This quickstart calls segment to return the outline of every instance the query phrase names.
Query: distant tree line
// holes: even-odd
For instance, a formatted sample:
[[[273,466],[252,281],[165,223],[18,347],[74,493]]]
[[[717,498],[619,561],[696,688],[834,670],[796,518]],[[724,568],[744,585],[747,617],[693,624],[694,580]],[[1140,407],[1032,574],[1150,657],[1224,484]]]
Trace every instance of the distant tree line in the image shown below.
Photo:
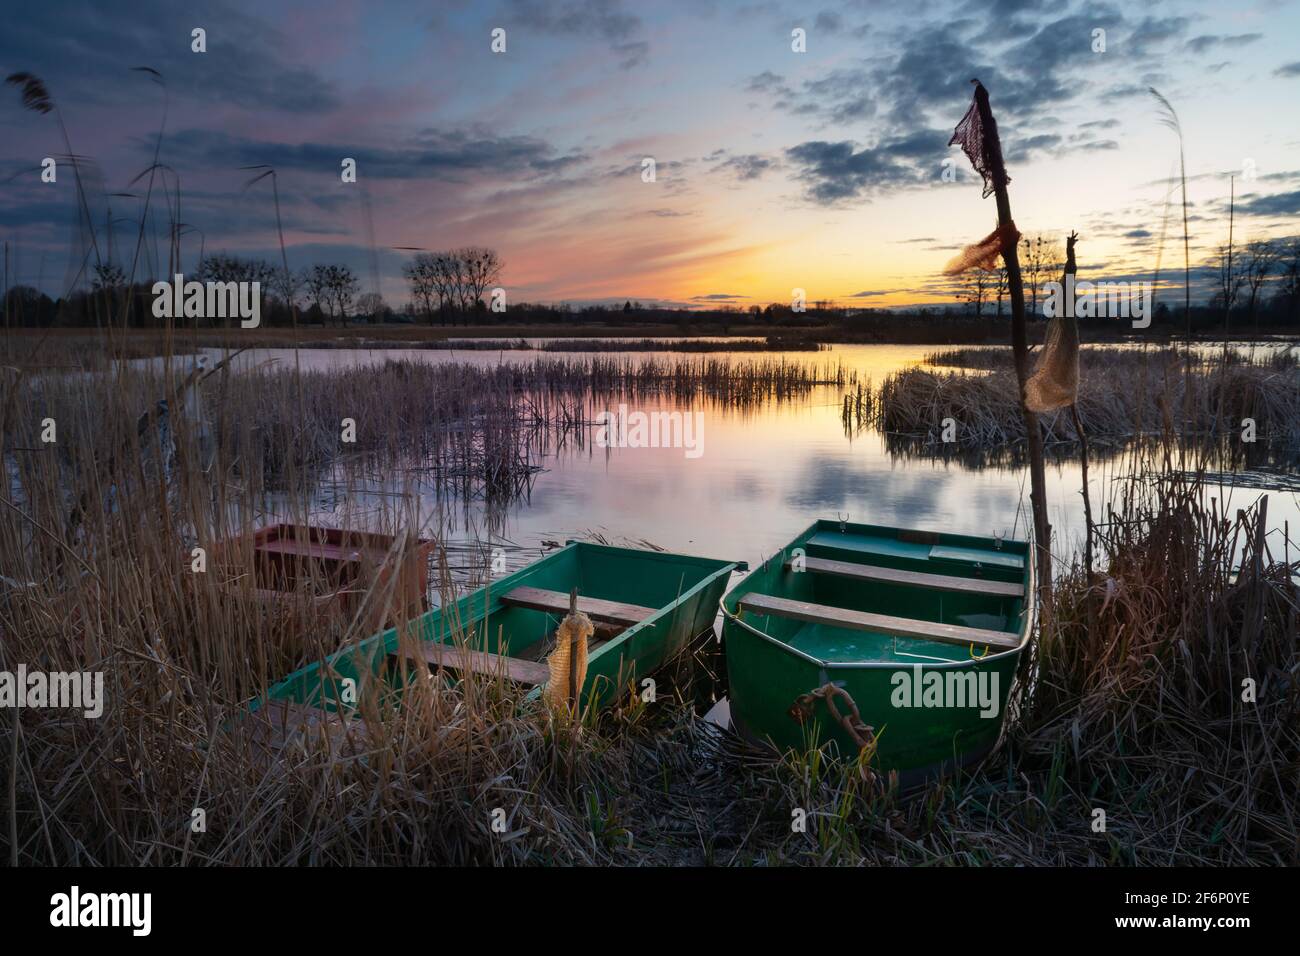
[[[469,246],[458,249],[440,252],[419,252],[403,269],[410,287],[413,304],[431,326],[436,318],[445,326],[449,320],[454,324],[458,317],[465,325],[476,315],[480,317],[489,310],[485,297],[499,282],[504,266],[495,250],[483,247]]]
[[[1277,323],[1280,311],[1288,317],[1288,324],[1300,325],[1300,236],[1286,240],[1253,240],[1240,247],[1221,245],[1216,254],[1218,278],[1217,290],[1210,304],[1211,310],[1222,314],[1225,327],[1231,330],[1244,322],[1248,329],[1259,329],[1263,317]]]
[[[315,265],[289,272],[262,259],[217,254],[204,257],[195,271],[185,275],[185,282],[258,282],[262,298],[262,324],[274,326],[290,326],[296,318],[299,323],[346,326],[355,321],[379,323],[393,320],[395,313],[377,292],[360,293],[360,281],[351,268],[341,264]],[[12,286],[3,297],[4,321],[13,327],[78,327],[128,324],[132,327],[158,327],[166,320],[155,318],[152,311],[154,278],[127,286],[124,270],[115,264],[105,263],[92,267],[91,287],[55,300],[31,286]],[[215,327],[230,321],[211,317],[194,320],[201,327]]]
[[[411,301],[399,314],[377,292],[361,292],[361,281],[348,265],[318,263],[293,272],[262,259],[220,254],[207,255],[184,280],[204,282],[258,282],[262,296],[262,324],[287,327],[295,320],[307,324],[347,326],[354,322],[383,323],[397,321],[468,325],[506,318],[503,313],[491,313],[489,299],[500,282],[504,266],[495,249],[469,246],[443,252],[421,252],[403,268],[411,290]],[[114,263],[95,264],[89,289],[80,289],[57,301],[29,286],[12,286],[4,296],[4,319],[13,327],[95,326],[128,324],[132,327],[153,327],[164,322],[152,315],[154,279],[134,283],[128,289],[124,270]],[[227,320],[208,318],[197,320],[201,327],[213,327]]]
[[[362,292],[359,277],[345,264],[320,264],[289,272],[265,260],[218,254],[205,256],[189,279],[205,282],[258,281],[262,292],[262,324],[273,326],[326,325],[403,322],[450,325],[663,326],[681,333],[725,334],[746,330],[806,330],[823,341],[882,341],[932,343],[1005,340],[1008,305],[1006,279],[996,270],[972,270],[959,280],[955,305],[903,310],[844,307],[822,300],[797,311],[790,303],[730,304],[707,309],[687,309],[637,301],[587,305],[510,302],[505,313],[491,310],[492,290],[500,283],[503,265],[495,250],[478,246],[443,252],[419,252],[403,269],[411,291],[410,301],[396,311],[376,291]],[[1244,334],[1269,330],[1300,330],[1300,237],[1269,242],[1252,241],[1229,252],[1226,247],[1198,269],[1203,275],[1218,268],[1217,292],[1207,303],[1191,307],[1191,326],[1199,335]],[[28,285],[11,286],[1,302],[5,326],[34,328],[104,326],[158,327],[165,321],[152,316],[154,279],[127,286],[123,269],[107,261],[92,268],[89,286],[56,300]],[[1062,257],[1056,244],[1040,237],[1022,240],[1021,260],[1030,317],[1041,320],[1045,283],[1061,279]],[[1158,293],[1152,331],[1179,335],[1188,325],[1180,293]],[[1123,332],[1112,318],[1081,319],[1081,326],[1103,336]],[[213,327],[231,320],[203,318],[198,327]],[[1181,269],[1170,269],[1164,278],[1181,281]]]
[[[1277,240],[1253,240],[1240,247],[1220,246],[1211,261],[1200,269],[1214,272],[1216,290],[1207,304],[1192,307],[1193,327],[1207,333],[1217,325],[1221,331],[1246,333],[1268,327],[1300,328],[1300,237]],[[1064,261],[1059,244],[1042,236],[1022,238],[1019,251],[1029,316],[1031,320],[1044,318],[1040,307],[1046,283],[1060,280]],[[1008,287],[1005,267],[987,270],[973,269],[961,275],[955,296],[977,320],[987,313],[1002,318]],[[1181,295],[1171,296],[1167,290],[1157,298],[1156,320],[1168,320],[1176,312],[1182,316]],[[1181,281],[1181,269],[1171,268],[1165,277]],[[1104,317],[1081,320],[1083,325],[1113,321]]]

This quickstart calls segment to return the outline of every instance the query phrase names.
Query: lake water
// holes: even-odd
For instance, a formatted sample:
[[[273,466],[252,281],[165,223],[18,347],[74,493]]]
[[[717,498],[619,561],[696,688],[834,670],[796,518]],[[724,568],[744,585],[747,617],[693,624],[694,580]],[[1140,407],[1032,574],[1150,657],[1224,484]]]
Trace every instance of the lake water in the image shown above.
[[[490,521],[474,506],[456,522],[454,537],[503,545],[511,570],[538,557],[550,543],[597,533],[612,543],[648,542],[669,550],[755,562],[769,556],[815,519],[823,517],[949,532],[1027,538],[1028,477],[1024,467],[967,467],[961,464],[890,454],[880,433],[847,434],[841,419],[843,389],[824,385],[799,398],[768,402],[755,409],[726,408],[701,401],[686,409],[669,401],[628,401],[629,411],[698,411],[701,427],[696,451],[679,448],[598,448],[590,441],[580,448],[571,445],[545,454],[530,493]],[[515,363],[592,354],[517,350],[302,349],[296,359],[303,369],[322,369],[402,359],[424,362]],[[733,353],[734,362],[780,358],[817,364],[841,363],[877,385],[892,371],[920,362],[931,346],[843,345],[826,352]],[[1078,547],[1083,529],[1078,460],[1047,465],[1048,504],[1056,554],[1062,557]],[[342,485],[321,497],[317,518],[323,522],[362,524],[394,492],[409,490],[396,478],[357,488]],[[1295,491],[1270,491],[1269,525],[1280,530],[1300,519],[1300,498]],[[1099,515],[1112,477],[1126,468],[1122,460],[1092,462],[1090,481],[1094,512]],[[1228,514],[1257,500],[1261,489],[1223,486],[1212,491]],[[241,354],[236,367],[276,360],[294,366],[293,350],[263,349]],[[681,352],[602,353],[639,359],[675,359]],[[431,499],[424,512],[436,511]]]

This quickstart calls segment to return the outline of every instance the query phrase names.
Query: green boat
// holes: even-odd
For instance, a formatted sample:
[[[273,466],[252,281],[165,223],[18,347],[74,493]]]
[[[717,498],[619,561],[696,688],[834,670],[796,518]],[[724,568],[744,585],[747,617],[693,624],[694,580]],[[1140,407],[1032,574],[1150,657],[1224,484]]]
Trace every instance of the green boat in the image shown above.
[[[819,520],[737,585],[722,602],[731,719],[742,736],[789,750],[835,743],[849,756],[866,751],[878,773],[896,772],[906,788],[980,760],[998,741],[1011,682],[1034,625],[1033,572],[1026,542],[937,533]]]
[[[609,706],[626,689],[659,668],[715,624],[718,603],[734,570],[746,570],[744,563],[570,541],[567,546],[448,605],[428,612],[410,622],[401,641],[396,628],[379,633],[287,676],[250,708],[270,716],[276,734],[283,738],[293,727],[338,722],[333,719],[354,711],[377,693],[390,693],[421,668],[443,672],[455,680],[470,671],[519,684],[522,696],[538,696],[549,675],[544,658],[559,622],[569,610],[571,590],[577,589],[577,605],[595,624],[582,691],[583,708]]]

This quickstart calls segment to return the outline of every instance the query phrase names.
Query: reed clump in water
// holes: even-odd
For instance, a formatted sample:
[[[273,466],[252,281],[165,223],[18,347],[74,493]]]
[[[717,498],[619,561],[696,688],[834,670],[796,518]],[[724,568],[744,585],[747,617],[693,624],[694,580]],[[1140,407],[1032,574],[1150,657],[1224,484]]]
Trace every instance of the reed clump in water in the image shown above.
[[[596,355],[580,358],[539,358],[534,362],[484,365],[460,362],[386,361],[377,365],[300,372],[276,361],[234,373],[226,369],[204,380],[198,416],[207,441],[227,448],[228,478],[246,488],[289,490],[290,477],[318,481],[342,459],[354,470],[380,475],[398,468],[421,475],[439,493],[464,499],[485,498],[505,502],[524,494],[545,450],[558,442],[582,441],[589,417],[583,404],[598,398],[670,399],[688,403],[705,400],[739,408],[804,395],[819,384],[845,384],[852,376],[840,365],[817,368],[781,359],[735,361],[714,357],[666,359]],[[163,361],[80,374],[44,374],[16,379],[13,396],[25,396],[31,407],[9,421],[9,440],[23,448],[41,447],[39,422],[50,416],[58,422],[65,441],[49,449],[56,459],[70,448],[92,461],[102,443],[118,448],[125,437],[104,432],[100,410],[110,410],[128,424],[173,392],[183,373]],[[60,474],[65,490],[80,480],[75,474]]]
[[[1163,367],[1187,361],[1187,350],[1167,345],[1151,346],[1128,345],[1124,346],[1086,345],[1079,350],[1080,369],[1087,372],[1117,365],[1128,367]],[[1242,366],[1268,368],[1279,371],[1300,367],[1300,352],[1297,347],[1257,346],[1248,343],[1227,348],[1206,344],[1201,346],[1199,355],[1193,352],[1193,364],[1220,366]],[[1010,349],[1003,346],[953,348],[933,351],[924,356],[922,364],[933,366],[989,370],[1012,367],[1013,359]]]
[[[513,387],[529,391],[608,396],[667,397],[688,401],[704,397],[727,405],[742,406],[803,395],[820,385],[844,386],[854,375],[840,364],[823,363],[819,368],[802,361],[771,358],[736,361],[726,358],[662,358],[596,355],[584,358],[547,359],[495,368],[494,374],[509,381]]]
[[[852,437],[871,426],[876,417],[876,395],[870,380],[857,382],[853,390],[843,395],[841,410],[841,421],[847,436]]]
[[[1085,371],[1081,374],[1077,408],[1090,441],[1115,447],[1137,439],[1158,437],[1170,424],[1184,441],[1219,443],[1231,456],[1246,455],[1293,463],[1300,455],[1300,370],[1283,362],[1231,358],[1225,363],[1220,354],[1187,367],[1172,350],[1105,349],[1083,351]],[[984,372],[937,371],[920,365],[890,375],[881,386],[877,399],[878,427],[916,452],[931,447],[942,452],[944,420],[952,419],[958,446],[985,448],[1014,445],[1024,440],[1024,427],[1017,409],[1015,377],[1001,353],[991,349],[932,355],[950,365],[960,358]],[[1078,442],[1072,416],[1066,410],[1041,417],[1047,444]],[[1245,418],[1254,422],[1253,442],[1240,442]]]

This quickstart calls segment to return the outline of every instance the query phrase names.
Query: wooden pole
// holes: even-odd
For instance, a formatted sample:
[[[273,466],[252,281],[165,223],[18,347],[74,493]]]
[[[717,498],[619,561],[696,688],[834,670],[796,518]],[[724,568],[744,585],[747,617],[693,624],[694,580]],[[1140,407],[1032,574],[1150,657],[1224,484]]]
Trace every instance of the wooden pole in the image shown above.
[[[579,675],[577,655],[578,647],[578,637],[575,620],[575,626],[570,628],[569,661],[569,693],[572,710],[575,720],[577,719],[580,700]],[[569,616],[576,619],[577,607],[577,587],[571,588]]]
[[[1031,493],[1031,508],[1034,520],[1036,563],[1041,606],[1046,620],[1051,617],[1052,579],[1050,545],[1050,528],[1047,517],[1042,437],[1037,415],[1028,408],[1025,399],[1025,387],[1029,376],[1025,300],[1017,247],[1018,236],[1003,242],[1002,254],[1007,271],[1012,310],[1012,340],[1016,372],[1019,386],[1021,408],[1026,428],[1030,461]],[[985,154],[993,167],[989,170],[996,197],[999,227],[1014,231],[1007,187],[1007,181],[996,123],[990,107],[988,92],[978,80],[974,80],[976,102],[986,143]]]
[[[1093,576],[1093,522],[1089,486],[1089,447],[1086,432],[1078,412],[1077,404],[1071,404],[1070,409],[1077,436],[1080,444],[1081,480],[1085,522],[1085,569],[1088,582],[1091,583]]]
[[[1094,527],[1089,488],[1089,450],[1088,438],[1077,408],[1077,401],[1069,406],[1080,447],[1081,477],[1085,524],[1085,562],[1086,580],[1090,586],[1093,578],[1093,531]],[[1062,278],[1062,288],[1066,287],[1070,276],[1078,275],[1075,248],[1078,236],[1073,229],[1066,241],[1066,261]]]

